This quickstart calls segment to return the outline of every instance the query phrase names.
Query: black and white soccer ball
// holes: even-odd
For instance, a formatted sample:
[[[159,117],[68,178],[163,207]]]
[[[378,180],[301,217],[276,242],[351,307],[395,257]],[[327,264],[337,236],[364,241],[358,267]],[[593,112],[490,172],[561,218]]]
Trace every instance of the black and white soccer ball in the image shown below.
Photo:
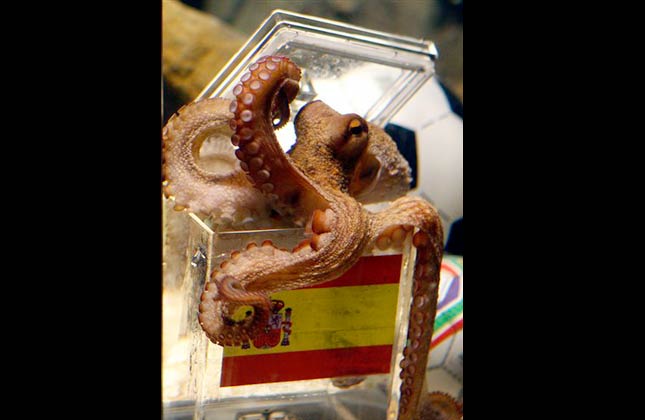
[[[426,82],[422,87],[391,120],[385,128],[398,144],[399,148],[411,165],[413,178],[411,194],[421,196],[433,204],[439,211],[443,224],[448,251],[463,255],[463,105],[436,77]]]

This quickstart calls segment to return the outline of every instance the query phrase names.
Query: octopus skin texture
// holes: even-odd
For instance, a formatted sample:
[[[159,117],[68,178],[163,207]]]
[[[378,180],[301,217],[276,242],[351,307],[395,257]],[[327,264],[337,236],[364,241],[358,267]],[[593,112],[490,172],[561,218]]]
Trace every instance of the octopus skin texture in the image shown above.
[[[209,98],[185,105],[170,118],[163,131],[163,194],[177,211],[187,210],[211,219],[220,226],[253,228],[303,225],[303,221],[284,219],[280,221],[271,216],[272,209],[266,196],[252,184],[238,162],[230,139],[233,132],[229,127],[229,122],[233,115],[230,111],[231,101],[223,98]],[[409,164],[400,154],[394,142],[381,130],[371,138],[365,151],[358,162],[336,160],[344,166],[346,173],[351,164],[352,173],[347,173],[348,193],[364,204],[383,202],[399,197],[407,193],[411,181]],[[289,152],[296,165],[311,176],[320,176],[324,183],[325,174],[320,172],[325,165],[318,164],[330,157],[322,158],[317,154],[321,146],[302,135]],[[219,165],[205,168],[200,165],[200,152],[205,144],[209,145],[211,159],[219,161]],[[336,113],[321,102],[310,107],[329,113]]]
[[[266,201],[262,193],[252,187],[239,167],[230,144],[231,131],[227,125],[232,115],[229,111],[230,101],[220,98],[216,98],[191,103],[183,107],[169,119],[162,132],[163,146],[163,191],[166,198],[174,202],[174,210],[188,210],[203,216],[211,216],[220,224],[235,226],[244,225],[246,221],[266,219],[268,214]],[[220,159],[220,166],[213,168],[204,168],[200,163],[200,151],[205,143],[211,144],[212,154]]]
[[[357,114],[339,114],[321,101],[310,102],[300,109],[294,120],[297,142],[289,153],[283,153],[274,132],[289,120],[289,103],[297,96],[301,72],[297,65],[285,57],[267,56],[252,64],[232,91],[236,99],[229,103],[231,142],[236,148],[235,155],[247,182],[260,192],[272,210],[307,227],[302,241],[291,250],[278,248],[269,241],[248,244],[245,249],[233,252],[211,275],[201,296],[198,319],[208,338],[214,343],[224,346],[238,345],[251,340],[266,324],[271,311],[271,293],[314,285],[335,279],[351,268],[363,254],[375,248],[401,247],[410,234],[415,251],[413,291],[406,344],[400,366],[401,382],[398,419],[420,419],[428,405],[428,395],[425,389],[425,373],[435,317],[443,246],[442,226],[436,209],[420,197],[406,196],[410,167],[402,165],[395,144],[380,127],[370,124]],[[183,136],[200,137],[199,127],[175,136],[173,128],[164,131],[164,139],[173,136],[177,142]],[[383,211],[369,211],[362,202],[393,200]],[[234,320],[232,314],[241,306],[252,306],[243,320]]]

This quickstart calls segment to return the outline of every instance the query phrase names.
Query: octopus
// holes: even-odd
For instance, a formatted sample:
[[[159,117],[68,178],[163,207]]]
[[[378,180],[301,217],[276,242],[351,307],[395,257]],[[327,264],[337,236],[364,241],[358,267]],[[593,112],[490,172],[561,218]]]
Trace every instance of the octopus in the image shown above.
[[[165,194],[176,201],[178,209],[208,211],[220,207],[219,214],[234,218],[241,208],[248,214],[270,214],[305,227],[302,241],[291,249],[279,248],[270,241],[249,243],[244,249],[234,251],[212,272],[200,298],[198,321],[210,341],[221,346],[238,346],[253,339],[267,323],[271,310],[271,293],[315,285],[335,279],[352,267],[362,255],[374,249],[401,248],[409,236],[414,250],[413,287],[405,349],[399,366],[401,381],[398,420],[426,418],[432,400],[426,390],[425,375],[436,310],[443,245],[443,232],[438,212],[431,204],[419,197],[405,195],[409,187],[409,168],[384,130],[355,114],[340,114],[320,100],[309,102],[298,111],[294,119],[297,141],[288,153],[284,153],[274,133],[290,119],[290,104],[298,94],[301,69],[286,56],[264,56],[251,65],[233,89],[234,100],[211,98],[188,104],[169,120],[163,131]],[[238,165],[226,174],[210,174],[198,168],[195,162],[199,147],[208,136],[229,132]],[[377,211],[369,210],[365,203],[389,200],[387,207]],[[233,314],[239,307],[252,307],[243,319],[235,319]]]
[[[189,211],[212,220],[214,224],[230,227],[289,227],[303,225],[302,221],[279,216],[270,204],[266,194],[254,187],[253,182],[242,169],[246,163],[238,161],[230,140],[234,133],[229,127],[231,101],[223,98],[209,98],[185,105],[169,120],[163,131],[163,189],[168,205],[178,211]],[[399,197],[408,191],[410,183],[410,168],[407,161],[401,156],[394,142],[386,135],[378,135],[371,138],[360,162],[347,162],[355,168],[355,173],[349,174],[348,193],[363,204],[380,203]],[[289,152],[294,163],[304,169],[308,168],[313,176],[321,176],[320,169],[315,169],[315,158],[309,159],[321,146],[312,141],[306,141],[301,138]],[[210,160],[208,167],[201,166],[202,160]]]

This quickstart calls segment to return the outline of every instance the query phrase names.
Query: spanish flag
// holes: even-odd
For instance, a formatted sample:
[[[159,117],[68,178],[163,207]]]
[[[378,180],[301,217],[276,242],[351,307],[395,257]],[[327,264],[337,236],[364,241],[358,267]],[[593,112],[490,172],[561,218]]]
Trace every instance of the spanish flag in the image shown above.
[[[315,286],[272,294],[272,313],[269,324],[263,333],[245,346],[225,348],[222,369],[221,386],[234,386],[300,380],[389,373],[393,346],[402,255],[363,256],[351,269],[338,279]]]
[[[225,347],[220,386],[232,386],[300,380],[389,373],[393,346],[402,259],[400,255],[363,256],[351,269],[338,279],[315,286],[272,294],[272,313],[269,324],[263,333],[245,346]],[[438,304],[431,350],[463,328],[463,257],[445,255],[442,262]]]

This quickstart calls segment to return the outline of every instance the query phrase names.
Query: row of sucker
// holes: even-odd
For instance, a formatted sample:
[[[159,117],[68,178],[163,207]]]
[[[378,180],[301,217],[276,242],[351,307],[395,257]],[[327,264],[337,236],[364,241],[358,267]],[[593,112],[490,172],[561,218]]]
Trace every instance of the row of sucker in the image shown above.
[[[425,379],[425,371],[429,354],[437,302],[440,270],[441,250],[437,256],[437,247],[428,233],[420,230],[413,235],[412,243],[416,250],[416,257],[413,278],[413,290],[406,344],[400,364],[400,377],[402,381],[400,389],[399,420],[401,420],[413,415],[413,411],[418,407]]]
[[[261,58],[250,66],[248,70],[241,78],[239,83],[234,87],[233,92],[236,98],[230,105],[230,110],[234,115],[230,122],[230,128],[235,131],[231,138],[232,144],[238,148],[235,153],[243,170],[249,174],[249,180],[265,193],[272,194],[275,188],[275,175],[273,171],[272,163],[281,166],[279,162],[270,162],[274,157],[283,154],[283,150],[261,150],[262,146],[271,148],[271,143],[263,142],[257,137],[264,135],[258,127],[259,123],[279,117],[281,125],[288,116],[282,115],[271,115],[275,110],[262,108],[262,103],[267,103],[270,108],[272,103],[264,95],[275,90],[275,85],[283,78],[290,83],[297,84],[300,77],[300,69],[286,57],[271,56]]]
[[[417,196],[404,196],[392,202],[387,209],[373,215],[373,229],[370,235],[373,239],[371,246],[381,249],[399,248],[408,236],[413,233],[411,241],[416,253],[413,269],[413,281],[406,340],[399,375],[401,379],[398,420],[416,420],[425,382],[425,375],[433,329],[437,302],[443,239],[442,225],[437,210],[429,203]]]

